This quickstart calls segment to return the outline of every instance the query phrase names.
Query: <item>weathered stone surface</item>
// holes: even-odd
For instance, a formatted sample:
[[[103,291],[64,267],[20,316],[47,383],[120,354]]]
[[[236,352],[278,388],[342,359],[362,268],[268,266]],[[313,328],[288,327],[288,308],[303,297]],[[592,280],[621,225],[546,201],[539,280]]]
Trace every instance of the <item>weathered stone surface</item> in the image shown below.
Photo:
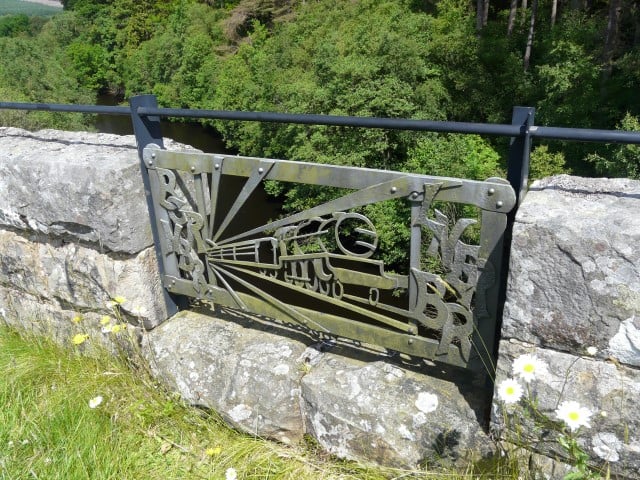
[[[241,324],[191,312],[185,310],[144,336],[143,350],[148,357],[153,372],[192,404],[204,406],[216,410],[233,426],[249,433],[274,439],[287,443],[301,441],[303,433],[303,420],[299,401],[300,358],[307,346],[298,341],[263,331],[246,329]]]
[[[33,133],[18,129],[0,127],[0,225],[65,238],[75,241],[89,242],[104,250],[131,253],[139,252],[153,243],[137,156],[134,137],[82,132],[67,132],[48,130]]]
[[[316,437],[319,443],[330,452],[340,457],[387,465],[413,467],[422,462],[466,464],[469,459],[488,453],[491,445],[481,426],[482,409],[472,410],[483,402],[481,391],[476,391],[465,398],[454,383],[404,369],[382,361],[363,362],[308,347],[310,339],[291,331],[287,337],[272,333],[263,325],[258,329],[242,327],[247,317],[239,315],[233,322],[191,312],[182,312],[144,336],[143,349],[155,374],[191,403],[212,408],[220,413],[234,426],[247,432],[286,442],[298,442],[306,432]]]
[[[640,371],[614,362],[583,356],[578,356],[538,347],[513,340],[502,340],[500,344],[500,354],[496,384],[510,376],[513,360],[524,353],[532,353],[546,365],[546,372],[530,383],[531,395],[537,399],[538,410],[552,420],[557,420],[554,412],[560,402],[572,399],[593,412],[590,422],[591,427],[579,429],[579,442],[590,456],[594,466],[604,466],[608,460],[612,473],[631,478],[640,478],[640,417],[637,412],[640,401]],[[530,446],[542,453],[554,458],[561,458],[566,454],[557,442],[552,441],[552,434],[539,443],[530,442]],[[493,426],[498,430],[502,430],[503,422],[499,403],[494,403]],[[503,432],[503,438],[519,434]],[[528,435],[534,431],[530,428],[524,428]],[[523,417],[517,417],[516,423]]]
[[[19,309],[21,296],[36,298],[44,305],[59,309],[61,315],[66,316],[67,312],[78,313],[94,312],[103,315],[111,314],[106,302],[117,296],[125,297],[128,301],[122,305],[122,312],[131,323],[141,323],[150,329],[167,317],[162,297],[162,288],[153,249],[148,248],[130,257],[114,257],[83,246],[52,240],[48,243],[32,241],[24,236],[10,231],[0,230],[0,284],[7,292],[6,299],[0,306],[18,318],[28,320],[28,310]]]
[[[455,383],[434,377],[409,371],[385,362],[360,363],[328,352],[321,362],[302,379],[302,391],[309,431],[326,450],[341,457],[366,462],[374,462],[406,468],[413,468],[425,464],[458,464],[463,467],[491,452],[492,444],[481,427],[481,400],[484,396],[479,388],[473,396],[463,397]],[[475,403],[476,412],[470,407],[469,401]]]
[[[109,330],[101,321],[104,315],[98,312],[86,311],[82,313],[64,309],[56,300],[48,301],[36,295],[32,295],[23,291],[12,290],[0,285],[0,322],[4,324],[25,332],[50,339],[64,346],[77,349],[83,353],[91,353],[105,348],[115,354],[124,354],[128,355],[133,352],[138,342],[139,328],[129,324],[126,328],[117,333]],[[72,339],[76,334],[87,335],[86,341],[80,345],[74,345]],[[112,316],[109,326],[119,324],[119,320]]]
[[[512,338],[580,355],[590,346],[597,347],[600,358],[614,357],[624,364],[640,366],[640,239],[640,182],[626,179],[587,179],[563,175],[534,182],[518,213],[513,234],[508,290],[503,323],[503,338]]]

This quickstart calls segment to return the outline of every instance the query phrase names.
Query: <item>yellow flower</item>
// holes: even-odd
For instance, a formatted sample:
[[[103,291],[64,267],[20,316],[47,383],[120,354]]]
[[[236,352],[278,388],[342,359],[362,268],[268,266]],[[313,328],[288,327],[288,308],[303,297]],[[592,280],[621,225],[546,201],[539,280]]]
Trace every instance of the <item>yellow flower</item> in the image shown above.
[[[126,298],[125,298],[121,296],[116,296],[112,299],[118,304],[123,304],[127,302]]]
[[[126,325],[122,324],[116,324],[111,328],[111,332],[115,334],[119,333],[121,331],[126,328]]]
[[[82,321],[83,317],[82,316],[78,314],[72,318],[72,322],[77,324],[78,323],[81,321]]]
[[[104,317],[103,315],[100,321],[100,324],[104,326],[110,323],[112,318],[106,315]]]
[[[222,450],[220,446],[217,446],[212,448],[210,447],[205,450],[205,453],[206,455],[211,457],[220,454]]]
[[[119,304],[113,300],[110,300],[106,302],[107,309],[108,308],[114,308],[114,307]]]
[[[75,334],[72,339],[72,343],[75,345],[80,345],[86,341],[89,337],[89,335],[85,334]]]

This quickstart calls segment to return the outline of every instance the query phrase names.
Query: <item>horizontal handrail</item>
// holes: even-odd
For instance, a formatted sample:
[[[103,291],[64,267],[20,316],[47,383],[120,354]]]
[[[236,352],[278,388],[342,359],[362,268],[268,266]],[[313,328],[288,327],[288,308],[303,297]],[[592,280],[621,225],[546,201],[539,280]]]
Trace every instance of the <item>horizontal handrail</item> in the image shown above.
[[[341,116],[312,114],[294,114],[271,112],[253,112],[218,110],[161,108],[138,107],[135,114],[145,117],[151,116],[192,118],[280,123],[305,124],[354,127],[470,134],[517,137],[525,137],[590,142],[640,144],[640,132],[597,129],[533,126],[527,128],[517,125],[443,121],[374,117]],[[127,106],[111,106],[7,102],[0,102],[0,109],[115,115],[131,115],[132,109]]]

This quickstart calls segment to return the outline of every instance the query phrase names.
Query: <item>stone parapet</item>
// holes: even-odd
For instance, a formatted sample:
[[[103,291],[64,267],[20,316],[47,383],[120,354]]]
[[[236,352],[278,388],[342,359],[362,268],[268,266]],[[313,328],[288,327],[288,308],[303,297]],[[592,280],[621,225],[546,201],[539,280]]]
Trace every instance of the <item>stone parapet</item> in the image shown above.
[[[624,364],[640,367],[640,243],[640,181],[624,179],[588,179],[562,175],[534,182],[518,212],[513,232],[507,299],[503,320],[502,339],[514,338],[531,344],[579,355],[584,354],[587,347],[597,347],[599,359],[612,357]]]
[[[487,392],[467,384],[455,383],[438,369],[425,366],[414,372],[383,355],[371,356],[365,360],[354,358],[354,350],[348,356],[342,347],[317,344],[298,330],[272,324],[242,314],[217,312],[215,317],[185,310],[145,335],[142,349],[156,375],[191,403],[211,408],[220,413],[232,426],[248,433],[289,443],[299,441],[308,433],[330,453],[342,458],[406,468],[445,463],[465,468],[470,462],[491,454],[494,450],[481,421],[488,399]]]
[[[507,440],[523,431],[536,434],[526,439],[530,448],[550,457],[568,461],[567,451],[558,442],[558,433],[568,428],[557,418],[555,409],[564,401],[574,401],[591,412],[590,427],[584,426],[573,433],[579,445],[590,457],[589,463],[622,478],[640,478],[640,417],[637,412],[640,401],[640,223],[640,182],[626,179],[589,179],[562,175],[534,182],[517,214],[513,232],[507,294],[500,345],[496,385],[514,376],[513,361],[521,355],[530,354],[541,364],[544,371],[528,384],[525,393],[534,397],[537,413],[505,426],[504,407],[498,398],[499,386],[494,397],[493,428]],[[551,429],[546,420],[557,423]],[[537,423],[531,418],[547,419]]]
[[[47,238],[56,237],[69,242],[88,244],[101,251],[134,254],[153,244],[150,223],[142,220],[148,216],[134,137],[82,132],[64,132],[49,130],[32,133],[21,129],[0,127],[0,226],[26,232]]]

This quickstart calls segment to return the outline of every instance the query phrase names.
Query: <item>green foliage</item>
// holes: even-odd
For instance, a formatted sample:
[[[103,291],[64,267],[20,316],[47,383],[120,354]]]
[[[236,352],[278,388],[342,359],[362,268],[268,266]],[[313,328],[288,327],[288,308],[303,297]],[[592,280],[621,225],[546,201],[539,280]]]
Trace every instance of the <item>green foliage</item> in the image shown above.
[[[551,152],[547,145],[541,145],[534,149],[531,154],[530,161],[529,179],[532,180],[554,175],[566,173],[570,173],[570,170],[566,167],[563,152]]]
[[[606,151],[601,154],[596,153],[588,156],[587,160],[593,163],[599,173],[611,177],[625,177],[635,179],[640,179],[640,145],[623,144],[621,145],[607,145]],[[618,126],[618,130],[640,132],[640,118],[626,114]]]
[[[16,15],[8,15],[0,17],[0,37],[8,37],[15,36],[29,32],[30,25],[29,18],[26,14],[18,14]]]
[[[484,180],[491,177],[503,177],[504,173],[500,168],[500,157],[487,141],[476,135],[432,134],[426,134],[421,137],[409,153],[409,159],[406,167],[408,171],[430,175],[464,178],[476,180]]]
[[[0,85],[2,85],[2,97],[17,101],[63,103],[90,103],[90,92],[81,87],[70,70],[64,51],[56,45],[46,44],[38,38],[18,38],[0,38]],[[83,116],[76,114],[72,115],[63,113],[54,114],[45,112],[31,113],[0,112],[0,120],[4,125],[10,118],[12,125],[30,129],[41,128],[86,128]]]

